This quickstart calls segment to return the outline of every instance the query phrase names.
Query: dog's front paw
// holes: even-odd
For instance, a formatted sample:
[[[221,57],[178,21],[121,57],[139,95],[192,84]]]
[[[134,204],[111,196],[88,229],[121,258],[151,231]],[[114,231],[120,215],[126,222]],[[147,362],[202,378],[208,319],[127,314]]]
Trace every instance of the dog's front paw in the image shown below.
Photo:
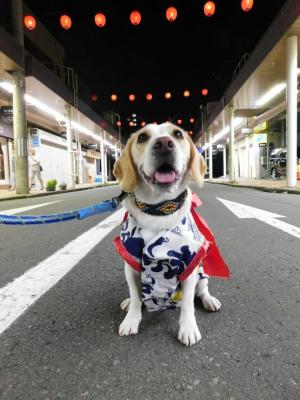
[[[196,322],[195,317],[191,318],[185,318],[180,320],[180,326],[179,330],[178,339],[181,343],[187,345],[187,346],[191,346],[197,343],[201,340],[201,335]]]
[[[204,294],[205,295],[200,296],[202,303],[203,307],[207,310],[212,312],[216,312],[217,311],[221,308],[221,304],[219,300],[208,293]]]
[[[132,315],[128,314],[127,314],[125,318],[121,324],[119,328],[119,334],[120,336],[124,336],[133,335],[138,333],[138,330],[141,319],[141,314]]]

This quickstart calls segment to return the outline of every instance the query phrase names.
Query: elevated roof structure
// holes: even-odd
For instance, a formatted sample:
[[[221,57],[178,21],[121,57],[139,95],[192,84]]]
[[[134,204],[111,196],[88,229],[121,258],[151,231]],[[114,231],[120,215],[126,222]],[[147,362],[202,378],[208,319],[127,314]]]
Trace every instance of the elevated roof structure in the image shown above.
[[[227,111],[227,106],[232,105],[235,111],[235,117],[240,119],[236,121],[235,131],[237,140],[241,134],[241,127],[254,127],[277,116],[286,109],[285,91],[286,83],[286,41],[289,36],[295,35],[299,37],[300,33],[300,0],[287,0],[283,7],[261,39],[260,41],[229,86],[220,100],[209,114],[206,122],[205,131],[211,131],[213,136],[213,142],[222,144],[228,139],[229,115]],[[300,42],[298,39],[298,64],[299,66]],[[204,145],[205,138],[201,138],[202,145]]]
[[[59,122],[55,116],[55,112],[61,115],[65,115],[65,106],[74,104],[74,95],[53,72],[47,68],[26,51],[25,55],[26,87],[26,94],[33,97],[42,105],[41,107],[27,102],[27,115],[28,121],[55,132],[60,133],[61,129]],[[10,71],[22,67],[23,61],[22,53],[23,49],[11,35],[4,29],[0,25],[0,105],[11,101],[10,86],[13,83]],[[78,129],[81,137],[86,140],[95,140],[100,129],[104,130],[106,142],[111,144],[111,147],[120,140],[119,133],[102,117],[95,112],[82,100],[78,99],[78,123],[82,129]],[[47,107],[49,112],[44,112]],[[51,116],[51,110],[55,111]]]

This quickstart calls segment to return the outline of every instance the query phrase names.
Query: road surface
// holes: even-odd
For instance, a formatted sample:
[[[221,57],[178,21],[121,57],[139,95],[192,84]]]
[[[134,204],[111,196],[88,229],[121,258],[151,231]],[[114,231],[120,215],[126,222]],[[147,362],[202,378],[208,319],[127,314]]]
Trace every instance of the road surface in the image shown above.
[[[128,294],[122,262],[114,249],[112,240],[118,233],[122,211],[94,216],[84,220],[44,226],[0,226],[0,362],[0,398],[12,400],[96,399],[105,400],[222,399],[227,400],[300,400],[300,238],[265,221],[264,217],[240,218],[224,204],[225,200],[283,216],[279,218],[297,232],[300,226],[300,196],[270,193],[219,185],[207,184],[199,192],[203,204],[199,209],[212,229],[223,255],[230,267],[232,275],[230,280],[210,279],[211,293],[222,302],[222,310],[213,314],[204,311],[196,299],[196,317],[202,336],[202,342],[188,349],[177,341],[179,311],[155,313],[144,312],[139,334],[133,337],[118,337],[118,327],[125,315],[118,305]],[[20,213],[19,207],[38,207],[24,210],[22,214],[36,214],[56,213],[75,209],[110,198],[119,193],[119,188],[115,186],[25,200],[13,200],[0,203],[0,212]]]

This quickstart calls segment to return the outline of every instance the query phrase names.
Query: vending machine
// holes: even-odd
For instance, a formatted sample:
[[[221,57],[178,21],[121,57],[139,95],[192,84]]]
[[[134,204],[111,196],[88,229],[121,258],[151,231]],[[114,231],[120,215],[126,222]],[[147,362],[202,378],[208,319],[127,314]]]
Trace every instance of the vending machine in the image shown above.
[[[264,178],[268,176],[269,175],[268,166],[269,155],[268,152],[268,147],[267,143],[259,143],[259,178]]]

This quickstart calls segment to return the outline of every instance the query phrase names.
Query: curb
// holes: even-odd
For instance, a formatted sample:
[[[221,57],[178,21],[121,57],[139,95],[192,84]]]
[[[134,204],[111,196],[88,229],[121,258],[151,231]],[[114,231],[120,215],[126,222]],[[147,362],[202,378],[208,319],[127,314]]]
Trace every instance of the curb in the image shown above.
[[[231,183],[223,182],[205,181],[206,183],[224,185],[239,188],[249,188],[266,192],[277,193],[291,194],[295,194],[300,195],[300,190],[289,189],[279,188],[273,188],[257,186],[246,185],[242,185]]]
[[[118,184],[119,183],[113,183],[111,184],[101,184],[93,186],[86,187],[80,188],[69,189],[57,191],[53,191],[40,193],[26,194],[22,194],[9,197],[0,198],[0,202],[3,201],[21,199],[26,199],[36,197],[40,197],[51,196],[51,195],[67,193],[79,191],[88,190],[97,188],[102,187],[114,186]]]

